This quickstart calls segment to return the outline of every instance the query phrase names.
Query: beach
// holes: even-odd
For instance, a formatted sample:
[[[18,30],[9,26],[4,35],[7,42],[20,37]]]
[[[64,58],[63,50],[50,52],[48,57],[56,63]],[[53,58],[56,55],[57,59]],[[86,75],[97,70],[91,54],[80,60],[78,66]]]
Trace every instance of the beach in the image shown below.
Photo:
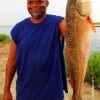
[[[4,86],[5,74],[6,63],[8,58],[9,51],[10,47],[10,41],[9,43],[1,44],[0,42],[0,100],[2,100]],[[94,89],[92,87],[89,83],[85,82],[84,86],[83,99],[84,100],[100,100],[100,90]],[[70,85],[68,80],[70,79],[66,80],[68,81],[68,94],[64,93],[64,98],[65,96],[64,100],[71,100],[72,93],[72,89]],[[16,86],[16,76],[17,78],[16,74],[15,76],[12,83],[11,89],[13,96],[13,100],[15,100],[16,94],[15,88]]]

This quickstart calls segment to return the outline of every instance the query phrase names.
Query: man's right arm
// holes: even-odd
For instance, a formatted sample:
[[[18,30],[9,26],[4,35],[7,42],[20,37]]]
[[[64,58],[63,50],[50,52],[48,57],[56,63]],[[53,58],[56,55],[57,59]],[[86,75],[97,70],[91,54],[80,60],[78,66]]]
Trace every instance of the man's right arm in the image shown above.
[[[16,45],[14,41],[12,39],[10,47],[10,51],[8,59],[6,66],[6,69],[5,80],[4,93],[3,100],[12,100],[12,96],[10,91],[11,83],[15,74],[16,70]]]

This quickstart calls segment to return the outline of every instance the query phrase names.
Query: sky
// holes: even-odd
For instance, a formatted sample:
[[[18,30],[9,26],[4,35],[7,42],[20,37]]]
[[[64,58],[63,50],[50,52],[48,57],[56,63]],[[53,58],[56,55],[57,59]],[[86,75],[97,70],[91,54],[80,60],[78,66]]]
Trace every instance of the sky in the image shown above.
[[[0,25],[13,25],[19,21],[29,16],[26,6],[26,0],[0,0]],[[49,5],[47,9],[47,13],[52,14],[63,16],[65,16],[65,11],[67,3],[67,0],[49,0]],[[92,4],[92,8],[91,17],[94,23],[95,22],[100,22],[100,0],[91,0]]]

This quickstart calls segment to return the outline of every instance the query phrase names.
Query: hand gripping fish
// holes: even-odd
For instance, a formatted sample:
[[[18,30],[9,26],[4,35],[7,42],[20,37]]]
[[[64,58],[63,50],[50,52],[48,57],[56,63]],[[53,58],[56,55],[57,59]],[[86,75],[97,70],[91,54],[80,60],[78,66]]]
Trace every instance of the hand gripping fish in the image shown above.
[[[70,82],[73,89],[73,93],[72,100],[82,100],[82,93],[84,84],[84,80],[87,68],[87,64],[89,55],[89,48],[90,44],[89,39],[89,33],[90,27],[95,33],[95,29],[94,26],[90,17],[89,18],[91,11],[91,4],[90,0],[68,0],[67,4],[66,13],[66,22],[67,26],[66,43],[66,56],[68,67]]]

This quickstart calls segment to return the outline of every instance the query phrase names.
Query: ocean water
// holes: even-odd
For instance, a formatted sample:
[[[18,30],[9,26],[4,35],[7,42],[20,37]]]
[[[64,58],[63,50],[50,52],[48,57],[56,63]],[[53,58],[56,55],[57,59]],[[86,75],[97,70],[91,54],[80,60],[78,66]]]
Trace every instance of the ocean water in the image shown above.
[[[91,45],[90,48],[91,46],[90,51],[92,52],[96,51],[100,51],[100,27],[96,27],[96,34],[92,32],[91,31],[90,36]],[[10,36],[10,32],[13,27],[14,26],[0,26],[0,35],[2,33],[6,34]]]
[[[94,51],[100,51],[100,27],[96,27],[96,33],[92,33],[90,34],[91,46],[91,52]]]
[[[1,26],[0,24],[0,35],[1,33],[6,34],[10,36],[10,32],[13,27],[12,25],[3,25]]]

